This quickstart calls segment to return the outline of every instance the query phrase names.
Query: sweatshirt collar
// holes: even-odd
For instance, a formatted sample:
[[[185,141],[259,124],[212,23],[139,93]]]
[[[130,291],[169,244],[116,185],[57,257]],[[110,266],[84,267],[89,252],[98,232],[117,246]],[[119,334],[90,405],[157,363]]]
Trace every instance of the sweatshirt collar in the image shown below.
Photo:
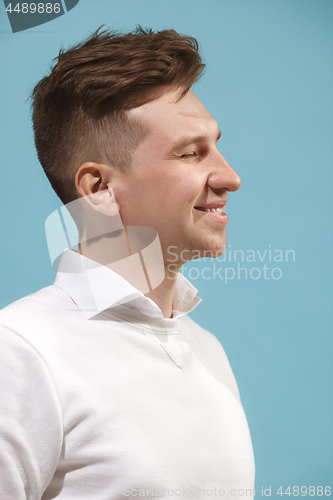
[[[67,292],[79,308],[85,319],[90,319],[109,308],[122,305],[131,309],[156,318],[163,318],[162,312],[155,302],[146,296],[118,274],[104,266],[98,265],[90,259],[72,250],[66,249],[61,258],[54,284]],[[179,272],[177,279],[173,303],[173,314],[172,319],[178,318],[192,311],[201,301],[197,294],[197,289]]]

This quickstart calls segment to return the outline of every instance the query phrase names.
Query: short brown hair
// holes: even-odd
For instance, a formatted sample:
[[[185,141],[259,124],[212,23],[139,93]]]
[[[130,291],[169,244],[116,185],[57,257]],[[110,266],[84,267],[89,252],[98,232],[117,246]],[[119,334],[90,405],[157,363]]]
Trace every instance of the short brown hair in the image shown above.
[[[144,102],[144,96],[152,89],[163,86],[170,86],[181,89],[183,96],[198,78],[204,67],[199,54],[197,41],[193,38],[180,34],[173,30],[166,30],[155,32],[138,27],[135,31],[125,34],[97,30],[85,41],[67,51],[61,50],[54,66],[49,75],[41,80],[32,92],[33,110],[32,114],[36,148],[40,162],[53,188],[64,204],[68,203],[78,197],[75,185],[75,176],[80,165],[88,161],[112,165],[126,171],[130,168],[132,152],[145,135],[145,131],[136,124],[126,119],[125,111]]]

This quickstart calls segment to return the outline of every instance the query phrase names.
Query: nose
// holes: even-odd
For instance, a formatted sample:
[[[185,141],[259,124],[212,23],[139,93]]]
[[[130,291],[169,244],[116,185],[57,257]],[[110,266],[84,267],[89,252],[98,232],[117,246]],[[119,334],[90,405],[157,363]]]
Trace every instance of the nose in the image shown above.
[[[241,184],[241,180],[239,176],[230,166],[226,160],[220,152],[217,152],[218,156],[215,161],[210,174],[208,178],[207,183],[210,188],[215,191],[222,190],[232,191],[236,191],[240,188]]]

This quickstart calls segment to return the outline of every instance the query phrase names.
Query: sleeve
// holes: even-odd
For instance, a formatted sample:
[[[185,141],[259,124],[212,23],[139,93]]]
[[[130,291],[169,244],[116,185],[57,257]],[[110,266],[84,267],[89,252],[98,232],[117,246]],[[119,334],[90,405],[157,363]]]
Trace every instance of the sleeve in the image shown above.
[[[63,437],[61,412],[56,392],[49,373],[42,359],[36,350],[18,334],[0,325],[0,477],[0,498],[5,500],[40,500],[55,472],[61,451]]]

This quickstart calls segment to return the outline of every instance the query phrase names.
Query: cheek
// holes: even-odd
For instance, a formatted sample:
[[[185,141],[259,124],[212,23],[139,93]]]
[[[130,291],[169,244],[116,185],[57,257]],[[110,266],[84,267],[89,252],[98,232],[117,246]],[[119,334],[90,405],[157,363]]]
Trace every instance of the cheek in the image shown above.
[[[143,224],[146,220],[164,221],[173,217],[177,220],[181,214],[185,217],[191,213],[194,204],[202,192],[204,181],[198,176],[194,176],[193,172],[180,171],[181,166],[169,164],[166,166],[153,166],[149,164],[134,173],[123,186],[122,193],[123,200],[126,200],[126,213],[132,219],[134,218],[137,225],[141,219]]]
[[[121,215],[124,225],[141,225],[154,226],[153,221],[155,220],[161,219],[161,215],[165,212],[166,199],[165,192],[162,185],[151,177],[143,178],[145,177],[137,177],[126,183],[119,194],[119,198],[121,199]]]
[[[135,189],[138,194],[136,196],[140,198],[140,204],[143,208],[147,208],[155,213],[160,212],[173,205],[178,200],[175,180],[167,176],[154,171],[154,172],[140,178],[135,185]]]

